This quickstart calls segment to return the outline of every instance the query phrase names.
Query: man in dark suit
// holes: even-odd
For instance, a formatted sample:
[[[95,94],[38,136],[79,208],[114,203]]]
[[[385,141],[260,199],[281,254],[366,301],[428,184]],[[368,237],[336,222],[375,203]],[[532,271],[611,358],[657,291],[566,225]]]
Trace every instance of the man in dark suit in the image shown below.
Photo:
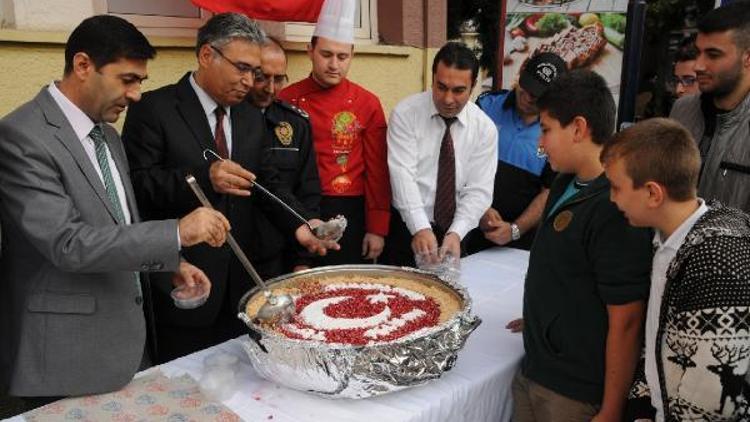
[[[253,87],[248,96],[248,101],[263,112],[267,131],[267,142],[264,160],[277,169],[282,183],[293,194],[295,208],[306,210],[307,216],[315,219],[314,223],[319,224],[321,192],[315,153],[313,149],[310,123],[306,112],[277,98],[277,94],[288,83],[287,70],[287,60],[285,52],[279,43],[271,38],[267,38],[261,49],[261,73],[255,78]],[[285,270],[301,271],[313,265],[313,257],[296,243],[288,240],[283,256]]]
[[[140,99],[140,84],[146,77],[147,62],[156,52],[134,25],[114,16],[94,16],[83,21],[72,33],[66,45],[64,78],[42,89],[36,97],[0,120],[0,216],[3,248],[0,271],[0,392],[24,398],[26,410],[64,396],[105,393],[125,386],[144,362],[146,333],[143,304],[149,283],[137,271],[178,271],[172,280],[175,285],[201,283],[211,286],[201,270],[179,259],[179,249],[205,241],[220,247],[230,226],[219,212],[201,207],[179,220],[140,222],[124,150],[116,131],[110,125],[129,104]]]
[[[315,238],[311,231],[260,193],[251,195],[250,188],[257,172],[261,183],[288,201],[291,194],[283,189],[275,170],[262,162],[265,131],[262,113],[244,100],[253,83],[254,76],[260,73],[260,48],[265,36],[254,22],[241,14],[226,13],[213,16],[199,31],[196,50],[198,69],[185,75],[178,83],[144,94],[143,100],[129,111],[123,130],[123,139],[137,141],[138,145],[127,145],[127,152],[141,213],[148,219],[179,217],[198,203],[184,180],[187,174],[193,174],[214,206],[225,214],[232,225],[232,231],[241,248],[246,252],[264,279],[282,272],[281,255],[285,239],[276,230],[296,239],[311,251],[325,254],[327,245]],[[199,246],[183,251],[186,258],[205,270],[213,282],[213,292],[205,306],[191,310],[181,310],[169,305],[169,288],[167,279],[154,279],[155,310],[159,361],[169,360],[240,335],[246,330],[237,317],[237,305],[242,295],[252,287],[252,281],[229,248],[211,249]],[[206,150],[212,150],[223,159],[211,161],[213,153],[206,154]]]

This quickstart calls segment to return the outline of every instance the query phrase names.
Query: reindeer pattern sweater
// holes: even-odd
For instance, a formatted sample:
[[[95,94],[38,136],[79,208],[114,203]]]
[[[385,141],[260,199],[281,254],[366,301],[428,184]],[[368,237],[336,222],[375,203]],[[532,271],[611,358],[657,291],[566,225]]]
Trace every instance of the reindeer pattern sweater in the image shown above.
[[[664,419],[668,421],[699,420],[722,421],[750,419],[748,376],[748,367],[750,363],[750,217],[738,210],[721,206],[716,201],[692,228],[667,269],[667,279],[660,307],[659,325],[656,337],[655,353]],[[630,419],[654,417],[650,394],[641,363],[630,396]]]

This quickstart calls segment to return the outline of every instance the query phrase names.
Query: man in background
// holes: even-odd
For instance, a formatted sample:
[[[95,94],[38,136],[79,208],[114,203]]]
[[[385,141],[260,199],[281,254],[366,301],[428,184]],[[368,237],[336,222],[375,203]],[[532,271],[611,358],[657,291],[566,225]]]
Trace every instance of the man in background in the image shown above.
[[[750,112],[750,1],[736,1],[727,5],[710,11],[699,21],[696,42],[698,54],[694,67],[701,95],[684,96],[674,104],[670,117],[683,124],[690,132],[698,144],[702,162],[698,186],[698,195],[708,201],[715,199],[726,205],[750,212]]]
[[[541,133],[536,99],[542,95],[554,79],[566,72],[566,63],[554,53],[541,53],[527,61],[514,90],[482,94],[476,103],[494,122],[498,131],[498,160],[494,183],[493,205],[485,212],[480,222],[479,230],[473,230],[469,236],[469,253],[473,253],[499,244],[529,250],[549,192],[549,188],[555,175],[544,156],[538,155],[538,141]]]
[[[284,89],[278,96],[309,114],[321,186],[321,217],[324,221],[342,214],[348,220],[346,230],[340,241],[341,249],[321,259],[324,264],[355,264],[378,258],[382,252],[389,226],[391,193],[389,185],[386,146],[386,122],[380,101],[373,93],[347,79],[354,53],[353,23],[355,10],[354,2],[342,0],[327,0],[324,4],[307,52],[312,64],[310,76]]]
[[[670,86],[671,90],[677,98],[687,95],[691,95],[700,93],[695,70],[696,59],[698,55],[698,51],[695,45],[695,37],[689,37],[682,41],[675,55],[672,79]]]
[[[392,112],[388,134],[388,160],[393,192],[393,203],[398,212],[392,219],[392,235],[389,241],[387,262],[396,265],[414,265],[415,254],[429,256],[438,252],[449,253],[458,258],[461,254],[461,242],[465,235],[478,224],[480,218],[492,201],[491,185],[497,163],[497,132],[493,123],[469,98],[478,74],[478,62],[472,51],[463,44],[451,42],[442,47],[434,58],[432,70],[433,82],[431,90],[412,95],[401,101]]]
[[[282,182],[293,195],[296,203],[292,204],[295,209],[304,210],[308,219],[316,219],[320,214],[320,181],[318,175],[316,158],[313,146],[309,117],[306,112],[277,98],[279,92],[288,82],[286,53],[278,42],[271,38],[267,38],[261,49],[261,72],[254,80],[254,84],[248,96],[249,102],[262,111],[265,119],[268,143],[265,148],[266,155],[264,160],[277,169]],[[284,272],[307,269],[313,265],[313,256],[297,243],[288,239],[284,253]]]

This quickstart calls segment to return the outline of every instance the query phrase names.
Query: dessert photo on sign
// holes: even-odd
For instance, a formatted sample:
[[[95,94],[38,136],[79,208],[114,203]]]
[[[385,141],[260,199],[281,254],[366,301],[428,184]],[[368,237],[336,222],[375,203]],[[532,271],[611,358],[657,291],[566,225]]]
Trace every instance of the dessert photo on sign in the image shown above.
[[[622,68],[623,52],[625,47],[626,13],[618,11],[605,11],[595,12],[579,6],[586,6],[587,1],[562,2],[558,0],[554,1],[534,2],[521,0],[509,3],[505,29],[503,64],[503,89],[509,89],[516,83],[520,71],[530,58],[545,52],[555,53],[565,61],[568,69],[586,68],[596,72],[605,78],[614,95],[618,96]],[[545,5],[558,7],[539,7]]]

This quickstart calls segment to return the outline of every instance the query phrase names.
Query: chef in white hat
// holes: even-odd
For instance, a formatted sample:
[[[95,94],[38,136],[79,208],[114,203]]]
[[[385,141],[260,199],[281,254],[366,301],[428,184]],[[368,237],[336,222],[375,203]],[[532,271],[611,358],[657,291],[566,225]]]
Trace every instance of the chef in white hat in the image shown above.
[[[386,136],[386,122],[380,101],[374,94],[347,79],[354,52],[354,20],[356,9],[355,0],[325,0],[307,52],[313,65],[310,75],[280,92],[278,97],[306,111],[310,119],[322,190],[321,217],[325,220],[342,214],[349,220],[344,236],[339,242],[341,250],[320,259],[327,265],[371,262],[381,254],[389,227],[391,194],[387,163]]]

